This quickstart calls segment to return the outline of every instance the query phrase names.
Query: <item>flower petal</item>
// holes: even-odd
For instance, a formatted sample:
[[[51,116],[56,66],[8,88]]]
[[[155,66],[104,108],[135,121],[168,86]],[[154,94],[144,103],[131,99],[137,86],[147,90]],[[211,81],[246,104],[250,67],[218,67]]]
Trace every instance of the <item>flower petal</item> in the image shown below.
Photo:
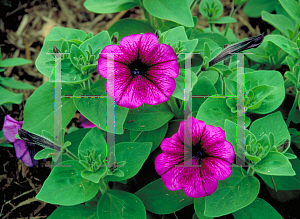
[[[81,114],[80,113],[79,119],[78,121],[83,128],[93,128],[97,126],[94,124]],[[97,127],[100,129],[98,126]]]
[[[163,63],[167,63],[171,61],[175,61],[177,60],[177,56],[175,52],[171,46],[164,44],[158,44],[155,49],[152,49],[152,51],[148,51],[142,58],[142,62],[146,63],[147,65],[152,66]],[[176,78],[178,76],[177,74]]]
[[[206,153],[213,157],[219,158],[231,164],[233,163],[235,155],[235,152],[233,147],[231,143],[225,140],[224,141],[220,141],[215,143],[214,145],[210,147],[206,147],[205,150]]]
[[[17,139],[14,143],[15,153],[16,151],[16,156],[17,158],[22,160],[27,166],[33,166],[33,165],[29,151],[26,145],[25,141]]]
[[[220,158],[214,157],[208,157],[201,161],[201,168],[207,175],[211,175],[214,178],[218,180],[223,180],[227,178],[231,175],[232,171],[232,167],[231,164],[233,164],[229,162]]]
[[[182,188],[180,181],[181,174],[184,169],[181,167],[176,166],[178,165],[183,161],[183,157],[178,156],[174,156],[167,153],[163,153],[159,155],[158,155],[155,160],[155,168],[158,174],[161,175],[162,180],[167,188],[172,191],[174,191],[178,190]]]
[[[15,142],[16,139],[15,136],[18,132],[18,129],[21,129],[23,122],[24,121],[19,122],[15,120],[11,117],[8,115],[6,115],[3,127],[3,134],[7,140],[12,141],[10,142]]]
[[[186,143],[188,146],[195,145],[202,139],[203,133],[206,127],[205,123],[203,121],[196,119],[193,117],[189,117],[185,122],[183,121],[180,122],[180,124],[178,132],[179,137],[183,143],[184,141],[184,137],[185,137],[187,142]],[[185,134],[186,136],[186,137],[184,136]]]
[[[165,138],[162,142],[160,147],[165,153],[176,154],[184,154],[184,147],[183,142],[179,139],[178,134],[179,133],[175,133],[174,135],[169,138]]]
[[[182,174],[181,178],[182,180],[181,185],[183,186],[183,190],[187,196],[194,198],[198,198],[203,197],[210,195],[214,192],[216,191],[218,185],[218,181],[205,171],[203,171],[203,168],[195,167],[186,167],[186,169]],[[196,161],[193,161],[194,165]],[[191,163],[190,161],[190,166],[192,163],[192,161]]]
[[[203,133],[201,141],[204,149],[209,149],[207,148],[212,147],[214,146],[216,142],[220,141],[224,141],[225,139],[225,132],[219,127],[215,127],[210,125],[206,125],[205,129]]]

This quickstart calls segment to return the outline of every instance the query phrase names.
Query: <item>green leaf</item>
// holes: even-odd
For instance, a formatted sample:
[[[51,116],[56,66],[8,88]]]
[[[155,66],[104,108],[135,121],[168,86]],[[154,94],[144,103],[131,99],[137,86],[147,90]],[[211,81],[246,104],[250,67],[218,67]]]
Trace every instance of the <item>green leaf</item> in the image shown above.
[[[237,82],[235,80],[227,79],[229,78],[224,78],[225,86],[226,87],[225,94],[227,96],[237,96]]]
[[[81,68],[75,60],[74,58],[78,58],[78,60],[80,56],[82,56],[85,64],[87,60],[87,58],[83,51],[78,47],[74,44],[71,46],[70,56],[70,60],[71,62],[76,68],[81,69]]]
[[[198,77],[198,79],[197,84],[198,82],[201,78],[201,77],[205,77],[211,81],[212,85],[214,85],[217,81],[219,77],[219,75],[217,71],[210,70],[206,71],[202,71]],[[196,86],[192,87],[195,88],[195,87]],[[194,89],[193,90],[194,92]]]
[[[237,124],[227,119],[225,121],[225,132],[226,140],[230,142],[234,148],[235,152],[237,152],[237,133],[236,135],[237,129]]]
[[[293,69],[295,65],[294,61],[288,56],[286,57],[286,61],[289,67],[290,71],[293,71]]]
[[[280,35],[272,34],[273,35],[268,35],[264,38],[264,42],[270,41],[272,42],[280,48],[292,56],[299,59],[300,58],[299,51],[298,47],[296,43],[290,40],[285,37]]]
[[[25,105],[24,114],[24,122],[22,128],[30,132],[37,134],[42,135],[42,129],[53,135],[54,129],[54,110],[53,108],[55,100],[54,99],[54,83],[47,82],[42,85],[30,96]],[[76,111],[72,98],[62,98],[61,102],[62,110],[62,126],[63,128],[67,126],[73,117]],[[62,90],[64,95],[74,95],[74,87],[68,85],[62,84]]]
[[[95,152],[95,158],[97,158],[101,153],[101,156],[104,160],[107,156],[107,153],[106,142],[100,130],[96,127],[95,127],[89,131],[82,140],[79,146],[78,151],[80,151],[87,152],[88,148],[90,151],[94,150]]]
[[[53,149],[46,148],[42,150],[35,154],[34,159],[38,160],[45,159],[51,157],[52,157],[53,153],[55,153]]]
[[[84,7],[88,10],[95,13],[105,14],[109,13],[113,13],[127,10],[134,7],[138,5],[135,0],[116,0],[112,1],[108,0],[104,0],[100,1],[96,0],[86,0],[84,3]]]
[[[31,64],[32,62],[32,61],[22,58],[9,58],[11,59],[1,60],[0,61],[0,67],[4,67],[17,66],[28,64]]]
[[[118,167],[118,169],[124,172],[125,176],[121,177],[106,175],[105,179],[109,181],[122,181],[130,178],[137,174],[148,157],[149,156],[152,145],[153,144],[149,142],[143,143],[129,143],[125,142],[127,143],[120,143],[115,145],[115,151],[114,151],[116,158],[116,162],[125,161],[126,161],[126,164],[122,167]],[[110,148],[112,149],[108,149],[108,154],[110,154],[114,148]]]
[[[218,0],[202,0],[199,5],[199,9],[200,13],[204,16],[207,21],[210,21],[215,19],[221,16],[221,15],[223,11],[223,7],[222,3]],[[208,4],[210,8],[213,3],[215,5],[215,9],[213,11],[213,17],[209,17],[207,13],[204,9],[205,8],[206,8]]]
[[[260,139],[264,134],[269,135],[269,132],[273,134],[275,138],[275,146],[279,145],[282,141],[288,139],[290,143],[291,139],[288,129],[284,120],[282,116],[281,112],[278,111],[278,112],[271,114],[256,120],[251,124],[251,126],[249,130],[255,135],[257,139]]]
[[[109,190],[103,195],[101,197],[97,205],[97,212],[98,218],[105,219],[133,219],[131,218],[138,219],[146,219],[146,210],[144,205],[142,201],[136,196],[130,193],[122,191],[113,190]]]
[[[166,124],[159,128],[155,130],[151,131],[130,131],[130,140],[133,142],[152,142],[152,146],[151,151],[152,152],[158,147],[164,138],[166,134],[168,127],[168,123],[166,123]]]
[[[61,164],[64,166],[54,167],[49,176],[44,183],[42,188],[36,197],[37,199],[48,203],[62,205],[74,205],[82,203],[87,201],[93,198],[97,193],[99,189],[99,185],[97,184],[82,178],[80,173],[85,169],[77,162],[79,161],[66,161]]]
[[[213,50],[214,50],[220,47],[221,47],[222,49],[225,44],[229,44],[229,42],[227,38],[222,35],[218,33],[204,33],[198,32],[194,30],[191,35],[190,39],[198,39],[198,43],[199,45],[201,41],[206,40],[210,40],[208,41],[207,41],[212,51]],[[216,47],[216,44],[212,45],[211,41],[212,41],[218,45],[219,47]],[[199,46],[198,44],[196,51],[198,51]],[[204,41],[202,44],[204,45]]]
[[[199,109],[197,114],[196,119],[204,121],[207,124],[224,129],[225,125],[225,120],[227,119],[236,122],[236,114],[232,113],[231,112],[226,103],[226,99],[222,98],[209,98],[203,103]]]
[[[35,89],[35,87],[29,84],[23,82],[17,81],[16,81],[12,78],[0,77],[0,83],[2,86],[16,89]]]
[[[193,203],[194,199],[187,196],[186,195],[183,191],[183,190],[172,191],[168,190],[162,181],[162,179],[159,179],[152,182],[141,189],[134,194],[139,197],[143,202],[147,210],[156,214],[169,214],[179,210]]]
[[[107,30],[109,33],[111,35],[116,32],[120,33],[119,34],[119,40],[123,38],[132,34],[137,34],[151,32],[149,33],[154,33],[155,31],[149,24],[143,21],[134,19],[121,19],[115,23]]]
[[[111,40],[108,32],[106,31],[102,31],[102,32],[96,35],[85,41],[80,45],[79,49],[84,52],[87,57],[86,49],[88,52],[88,45],[90,45],[92,49],[92,54],[95,54],[95,50],[96,51],[100,48],[102,48],[99,52],[106,46],[111,44]],[[98,60],[98,57],[95,58]]]
[[[22,102],[22,98],[23,94],[22,93],[18,94],[11,92],[0,86],[0,94],[1,98],[0,101],[0,105],[7,103],[21,104],[20,103]]]
[[[266,21],[267,22],[273,26],[277,29],[283,34],[288,37],[289,37],[289,34],[287,29],[289,29],[293,30],[294,28],[293,24],[292,23],[286,16],[278,14],[272,14],[265,11],[262,11],[262,20]]]
[[[81,72],[79,67],[77,68],[74,66],[70,60],[71,59],[63,59],[65,60],[61,60],[61,78],[56,79],[55,76],[55,70],[54,65],[53,63],[53,67],[51,71],[51,75],[49,78],[49,82],[59,82],[73,84],[77,84],[87,80],[92,76],[90,75],[85,75]]]
[[[237,22],[236,19],[233,18],[233,17],[223,16],[225,17],[221,17],[215,20],[209,21],[209,23],[225,24],[230,23],[235,23]]]
[[[277,0],[249,0],[244,7],[243,10],[246,15],[250,17],[260,17],[262,11],[273,12],[271,11],[275,10],[275,5],[277,4]]]
[[[296,174],[293,169],[291,164],[287,158],[282,154],[278,152],[274,152],[272,151],[268,153],[268,155],[255,165],[253,165],[253,168],[256,172],[267,175],[287,176],[293,176]]]
[[[165,0],[143,0],[143,4],[146,10],[152,15],[158,18],[173,21],[188,27],[192,27],[195,25],[194,24],[191,12],[188,4],[187,1],[175,0],[171,1]]]
[[[51,30],[45,38],[44,43],[51,40],[51,41],[55,40],[60,41],[61,39],[68,40],[77,40],[82,41],[86,38],[87,34],[83,31],[82,30],[74,29],[63,27],[55,27],[51,29]],[[52,46],[51,44],[51,48],[52,50]],[[56,43],[55,45],[57,46]]]
[[[298,84],[298,80],[294,74],[289,71],[286,71],[284,75],[284,76],[290,80],[294,85],[297,85]]]
[[[256,177],[252,176],[248,176],[244,170],[237,166],[232,168],[232,173],[230,177],[222,181],[220,181],[217,189],[211,196],[207,196],[205,200],[205,208],[204,215],[211,217],[217,217],[231,213],[243,208],[253,202],[259,193],[260,185],[259,181]]]
[[[107,121],[107,116],[105,112],[107,111],[107,102],[106,97],[107,95],[105,86],[106,82],[106,79],[101,77],[95,84],[93,84],[90,91],[82,89],[78,89],[75,93],[76,96],[97,95],[102,95],[104,98],[87,98],[89,99],[81,98],[74,98],[74,102],[76,107],[79,111],[82,114],[89,120],[96,125],[102,129],[106,131],[107,127],[106,125]],[[115,130],[107,130],[108,132],[118,134],[123,134],[123,124],[128,112],[128,108],[122,107],[115,105]]]
[[[256,198],[251,204],[238,211],[234,212],[233,215],[235,219],[264,219],[268,218],[277,219],[282,219],[282,217],[269,203],[262,199],[258,198]]]
[[[144,104],[138,108],[132,109],[129,110],[128,115],[124,124],[124,128],[129,130],[138,131],[151,131],[157,129],[161,127],[173,118],[174,114],[171,111],[167,103],[163,101],[163,103],[156,105],[152,105]]]
[[[257,109],[253,110],[253,112],[260,114],[266,114],[271,112],[275,110],[280,106],[283,101],[285,96],[285,92],[284,83],[281,73],[277,71],[259,70],[260,71],[255,71],[247,73],[245,73],[245,85],[246,91],[250,90],[255,87],[261,85],[267,85],[276,87],[277,89],[270,94],[270,95],[263,99],[261,106]],[[236,75],[232,79],[236,80]]]
[[[107,167],[100,167],[97,171],[93,172],[87,171],[89,170],[84,170],[81,172],[81,176],[85,179],[86,179],[95,183],[99,183],[99,180],[105,175],[107,171]]]
[[[299,2],[292,0],[279,0],[279,2],[285,10],[296,22],[300,22],[300,7]]]
[[[195,212],[197,216],[197,218],[202,219],[213,219],[213,217],[206,217],[204,214],[205,207],[205,203],[206,197],[201,197],[203,198],[195,198],[194,201],[194,206]]]
[[[300,190],[300,160],[298,159],[297,159],[290,160],[290,164],[291,162],[293,168],[296,173],[296,175],[294,176],[273,176],[273,179],[275,183],[277,191],[278,190]],[[257,173],[264,181],[270,188],[274,189],[273,182],[271,176],[258,173]],[[293,151],[290,149],[287,151],[292,154],[293,154]]]
[[[181,75],[180,75],[176,78],[175,79],[176,83],[176,87],[172,95],[173,96],[179,99],[184,100],[185,86],[185,77]],[[191,86],[193,87],[197,81],[197,75],[196,77],[195,73],[191,72]],[[185,71],[184,69],[180,69],[180,72],[184,73]],[[185,94],[186,96],[186,101],[189,97],[189,94]]]
[[[211,80],[205,76],[206,75],[201,76],[203,72],[202,72],[198,78],[198,80],[196,84],[194,86],[192,92],[193,96],[208,95],[212,95],[217,94],[217,90],[216,89],[211,81],[212,80],[215,80],[215,78],[211,79]],[[206,99],[207,98],[195,98],[195,96],[192,100],[192,112],[197,112],[199,109],[201,105]],[[217,72],[217,77],[219,77],[218,73]],[[211,71],[206,71],[209,72],[213,72]]]
[[[272,93],[278,88],[273,86],[267,85],[259,85],[249,90],[253,92],[253,98],[248,106],[249,111],[250,110],[253,110],[258,109],[261,105],[263,100],[272,94]]]
[[[51,219],[89,219],[96,218],[97,216],[97,212],[86,206],[81,204],[73,206],[60,206],[54,210],[54,212],[48,217],[46,218]]]

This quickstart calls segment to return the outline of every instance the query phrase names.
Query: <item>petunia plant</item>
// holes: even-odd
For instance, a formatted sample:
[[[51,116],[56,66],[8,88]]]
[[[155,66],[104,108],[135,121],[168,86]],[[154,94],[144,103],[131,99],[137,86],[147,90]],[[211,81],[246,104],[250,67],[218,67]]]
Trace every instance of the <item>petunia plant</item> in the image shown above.
[[[45,38],[44,43],[35,64],[38,71],[49,79],[30,96],[25,105],[23,125],[7,115],[3,129],[4,137],[15,144],[16,156],[29,166],[38,164],[37,160],[52,157],[51,172],[35,199],[60,206],[47,218],[138,218],[163,218],[167,215],[185,210],[191,218],[212,218],[232,214],[234,218],[282,218],[278,212],[259,195],[261,186],[267,186],[271,190],[300,190],[300,162],[295,149],[299,149],[299,129],[294,125],[300,123],[299,76],[299,46],[300,4],[293,0],[280,0],[285,15],[262,11],[262,18],[276,28],[271,34],[263,33],[240,41],[229,27],[229,23],[235,22],[234,14],[247,1],[233,1],[233,7],[229,17],[222,16],[223,6],[219,0],[207,0],[199,2],[199,11],[208,23],[208,29],[197,28],[198,17],[192,15],[191,10],[197,4],[197,0],[131,0],[103,1],[87,0],[83,5],[89,10],[96,13],[115,13],[139,6],[144,12],[145,20],[120,19],[108,29],[94,35],[80,30],[61,27],[54,27]],[[75,113],[80,114],[77,127],[73,127],[65,131]],[[292,98],[294,103],[288,110],[284,109],[286,98]],[[285,26],[280,22],[280,18],[292,21]],[[225,25],[222,32],[216,27],[216,23]],[[247,10],[255,0],[250,0],[243,10]],[[99,74],[99,80],[91,80],[94,73]],[[31,148],[46,147],[37,153]],[[286,88],[292,88],[292,93],[286,93]],[[282,76],[281,69],[289,68]]]

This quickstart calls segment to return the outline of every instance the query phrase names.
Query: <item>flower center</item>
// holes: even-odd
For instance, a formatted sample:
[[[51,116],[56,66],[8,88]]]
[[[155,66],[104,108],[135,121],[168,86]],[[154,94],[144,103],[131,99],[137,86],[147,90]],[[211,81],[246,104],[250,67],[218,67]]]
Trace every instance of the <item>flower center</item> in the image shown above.
[[[199,161],[199,162],[203,159],[207,157],[207,155],[204,150],[203,150],[201,146],[201,142],[198,143],[198,144],[192,147],[192,157],[198,159]]]
[[[147,73],[148,67],[148,66],[143,63],[139,60],[136,60],[130,64],[129,67],[131,74],[136,77],[136,76],[141,75],[143,75]]]

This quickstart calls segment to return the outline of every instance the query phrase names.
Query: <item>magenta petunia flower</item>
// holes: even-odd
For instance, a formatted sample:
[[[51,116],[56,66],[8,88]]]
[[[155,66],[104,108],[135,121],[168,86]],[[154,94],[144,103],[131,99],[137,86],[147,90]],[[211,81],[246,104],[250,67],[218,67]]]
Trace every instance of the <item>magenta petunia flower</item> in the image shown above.
[[[135,108],[140,106],[144,103],[152,105],[159,104],[168,100],[174,91],[176,86],[175,79],[179,74],[179,67],[176,54],[170,45],[163,44],[159,44],[158,39],[153,33],[146,33],[144,34],[135,34],[125,37],[121,40],[119,45],[110,45],[105,47],[101,53],[98,62],[98,70],[101,76],[107,79],[106,90],[109,96],[113,98],[119,106],[130,108]]]
[[[172,137],[164,139],[161,145],[161,149],[165,152],[157,156],[155,163],[155,168],[158,174],[161,175],[162,180],[167,188],[172,191],[183,189],[186,195],[194,198],[198,198],[210,195],[217,190],[218,180],[223,180],[229,177],[232,171],[231,164],[233,163],[235,154],[234,149],[230,142],[225,140],[225,133],[220,127],[214,127],[192,117],[189,117],[186,122],[182,121],[180,124],[178,132],[173,135]],[[186,139],[186,146],[184,146],[184,136]]]
[[[23,121],[18,122],[12,118],[8,115],[6,115],[3,127],[3,134],[6,139],[14,143],[14,146],[17,158],[22,160],[25,164],[26,165],[30,167],[38,164],[39,161],[34,159],[34,155],[43,148],[37,146],[34,144],[26,142],[20,139],[16,139],[15,136],[18,132],[19,131],[17,130],[22,128]]]
[[[81,114],[80,113],[79,119],[78,121],[83,128],[93,128],[97,126],[89,120]],[[98,127],[97,125],[98,129],[101,129]]]

